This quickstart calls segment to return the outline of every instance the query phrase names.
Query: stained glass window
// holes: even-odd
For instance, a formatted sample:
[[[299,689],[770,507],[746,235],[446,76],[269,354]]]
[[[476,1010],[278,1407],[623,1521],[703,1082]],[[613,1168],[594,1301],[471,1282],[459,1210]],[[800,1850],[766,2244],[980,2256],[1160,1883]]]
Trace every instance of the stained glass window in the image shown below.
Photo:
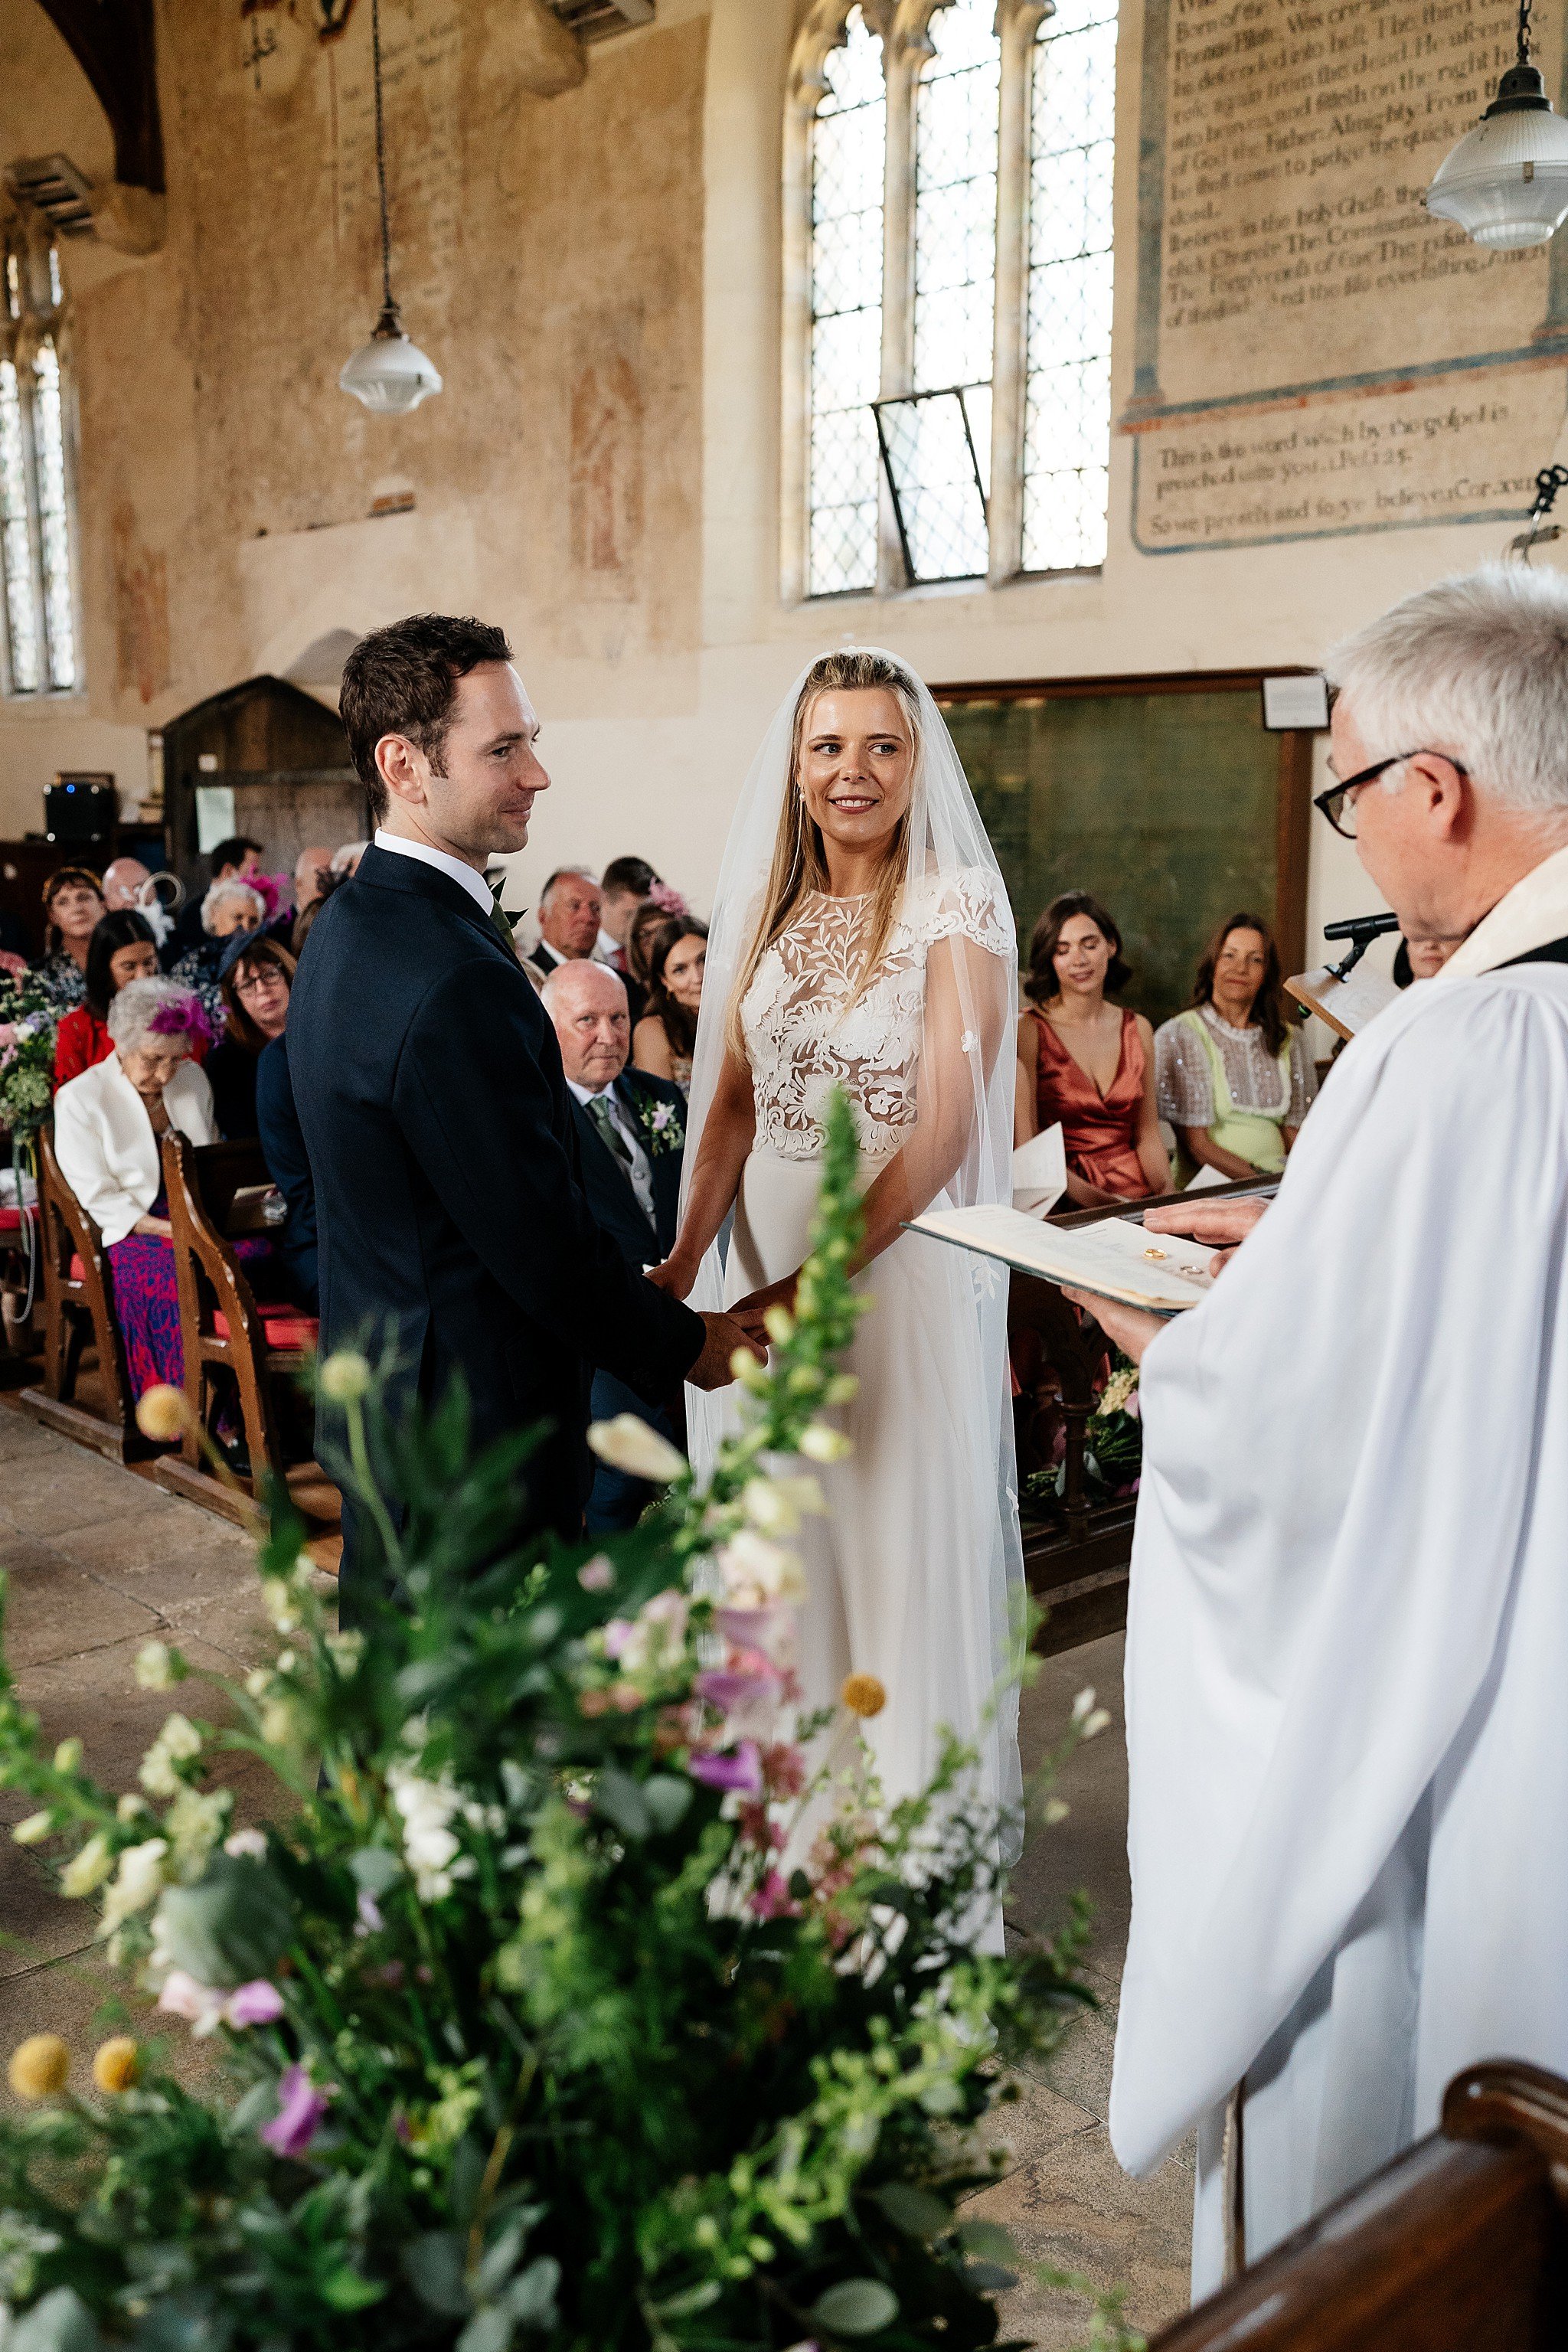
[[[2,677],[12,695],[69,691],[79,682],[75,630],[72,548],[61,362],[53,327],[58,312],[60,291],[58,257],[50,251],[47,274],[48,299],[33,314],[42,331],[28,360],[0,347],[0,573],[4,574]],[[25,260],[13,253],[5,257],[6,310],[13,322],[26,318],[34,278]]]
[[[1031,116],[1028,286],[1023,515],[1023,566],[1030,571],[1089,567],[1102,562],[1106,550],[1110,430],[1116,0],[1058,0],[1035,47]]]
[[[886,108],[880,41],[867,28],[858,5],[849,16],[846,44],[829,53],[824,70],[827,87],[812,126],[811,314],[807,593],[818,595],[875,587],[878,552],[878,448],[872,407],[879,387]]]

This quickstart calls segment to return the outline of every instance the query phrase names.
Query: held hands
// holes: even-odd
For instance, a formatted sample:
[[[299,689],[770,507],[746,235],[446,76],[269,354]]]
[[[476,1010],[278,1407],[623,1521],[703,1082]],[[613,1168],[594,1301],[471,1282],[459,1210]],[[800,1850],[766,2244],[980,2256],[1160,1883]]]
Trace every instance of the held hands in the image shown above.
[[[667,1260],[657,1265],[645,1269],[645,1277],[658,1287],[680,1300],[686,1299],[694,1285],[699,1268],[695,1261],[689,1262],[676,1250]]]
[[[734,1319],[741,1324],[754,1345],[765,1346],[765,1317],[773,1306],[780,1305],[794,1312],[798,1271],[795,1274],[759,1289],[735,1303],[730,1311]]]
[[[757,1344],[752,1334],[734,1315],[704,1312],[701,1318],[707,1335],[702,1350],[685,1376],[689,1383],[700,1390],[710,1391],[728,1385],[734,1378],[730,1360],[739,1349],[748,1350],[760,1361],[765,1361],[765,1349]]]

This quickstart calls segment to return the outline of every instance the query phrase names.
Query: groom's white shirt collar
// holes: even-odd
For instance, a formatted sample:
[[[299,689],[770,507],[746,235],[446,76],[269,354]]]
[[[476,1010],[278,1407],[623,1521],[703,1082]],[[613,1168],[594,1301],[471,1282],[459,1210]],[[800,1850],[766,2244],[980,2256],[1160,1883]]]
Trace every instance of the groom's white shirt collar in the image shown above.
[[[396,835],[378,827],[374,835],[374,845],[377,848],[425,863],[460,884],[489,919],[495,902],[484,877],[461,860],[423,843]]]

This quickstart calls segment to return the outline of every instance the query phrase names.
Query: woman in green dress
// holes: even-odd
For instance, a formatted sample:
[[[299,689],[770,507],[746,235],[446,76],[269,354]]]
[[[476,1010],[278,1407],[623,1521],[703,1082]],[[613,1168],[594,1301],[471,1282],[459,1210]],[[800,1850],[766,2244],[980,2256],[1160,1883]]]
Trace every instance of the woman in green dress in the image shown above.
[[[1207,1166],[1226,1181],[1280,1171],[1317,1086],[1300,1028],[1288,1024],[1283,1013],[1280,959],[1268,926],[1258,916],[1242,911],[1227,919],[1214,934],[1200,963],[1191,1007],[1161,1027],[1155,1037],[1158,1113],[1176,1130],[1178,1182]]]

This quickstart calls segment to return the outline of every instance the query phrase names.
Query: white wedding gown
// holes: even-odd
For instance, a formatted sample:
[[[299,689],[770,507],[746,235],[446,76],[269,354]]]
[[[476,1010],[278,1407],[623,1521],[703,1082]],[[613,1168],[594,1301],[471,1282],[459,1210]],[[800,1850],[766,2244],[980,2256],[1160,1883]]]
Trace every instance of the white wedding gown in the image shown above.
[[[886,1798],[893,1802],[922,1788],[935,1766],[943,1725],[980,1748],[983,1791],[989,1802],[1016,1799],[1016,1696],[996,1688],[1006,1649],[1006,1563],[1017,1549],[1016,1497],[998,1486],[998,1415],[1006,1409],[1005,1365],[982,1360],[1005,1345],[999,1318],[975,1310],[1002,1279],[993,1266],[931,1240],[906,1233],[871,1263],[856,1286],[872,1299],[844,1364],[861,1382],[856,1401],[833,1417],[853,1443],[853,1454],[822,1473],[829,1515],[808,1520],[801,1548],[810,1588],[800,1625],[800,1675],[807,1707],[834,1705],[847,1673],[873,1674],[886,1688],[886,1708],[864,1726]],[[830,1087],[841,1087],[856,1111],[867,1185],[914,1133],[922,1054],[933,1050],[925,1024],[926,962],[932,942],[962,934],[990,956],[1011,954],[1011,925],[986,873],[969,868],[945,883],[934,876],[912,884],[877,972],[851,1008],[872,911],[870,900],[807,897],[793,924],[765,953],[740,1008],[755,1105],[754,1145],[742,1176],[725,1277],[726,1304],[794,1272],[804,1260],[820,1179],[820,1117]],[[972,1056],[976,1040],[968,1030],[955,1044]]]

